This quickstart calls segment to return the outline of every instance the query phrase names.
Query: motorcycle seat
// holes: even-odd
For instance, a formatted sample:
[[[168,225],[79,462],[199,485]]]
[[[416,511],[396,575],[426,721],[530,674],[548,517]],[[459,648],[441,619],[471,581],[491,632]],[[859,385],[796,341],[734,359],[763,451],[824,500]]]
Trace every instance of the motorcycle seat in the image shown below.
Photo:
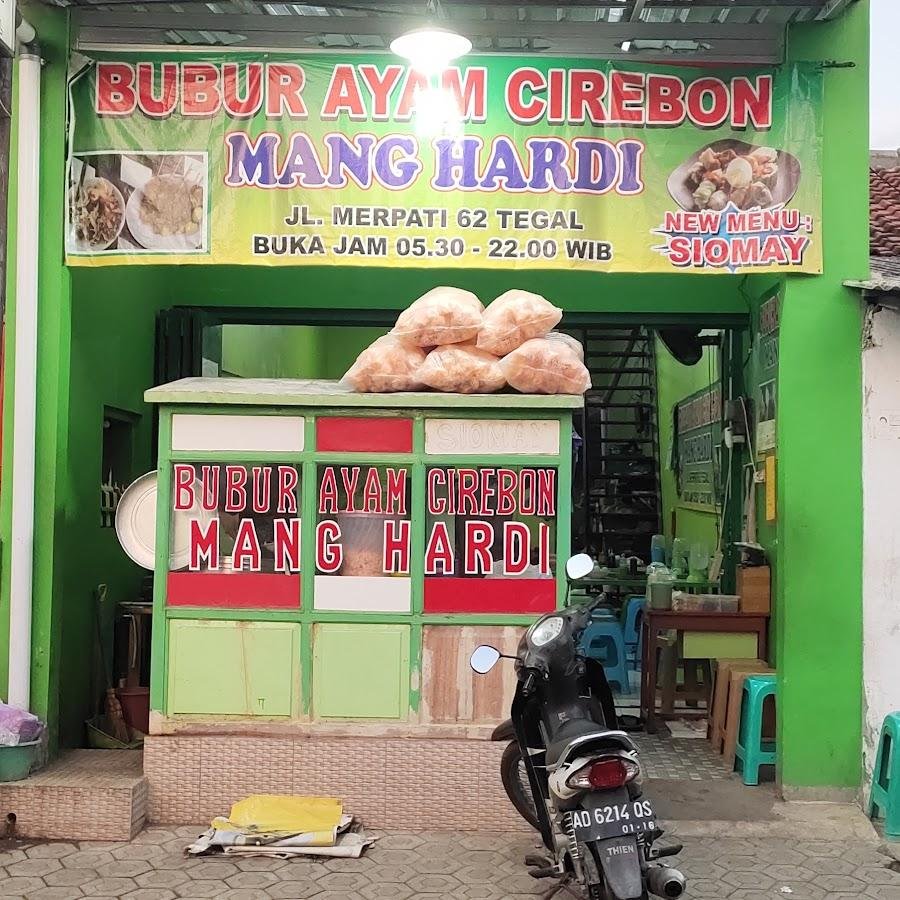
[[[558,762],[560,756],[571,743],[577,738],[593,735],[600,735],[605,730],[591,719],[579,718],[565,721],[554,735],[553,739],[547,749],[546,756],[546,766],[552,766]]]
[[[571,755],[581,755],[586,749],[613,749],[634,750],[634,744],[624,732],[610,730],[589,719],[582,719],[566,721],[556,733],[546,752],[545,764],[548,768],[552,768],[566,761],[564,757],[568,748],[574,744]]]

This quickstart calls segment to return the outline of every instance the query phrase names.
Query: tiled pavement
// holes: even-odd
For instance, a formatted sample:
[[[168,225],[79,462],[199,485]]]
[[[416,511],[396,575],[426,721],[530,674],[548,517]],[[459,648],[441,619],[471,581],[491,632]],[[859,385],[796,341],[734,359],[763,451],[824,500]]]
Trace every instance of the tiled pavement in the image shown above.
[[[638,733],[631,736],[638,748],[642,765],[647,778],[704,781],[712,779],[727,779],[731,777],[731,771],[725,766],[722,756],[715,753],[710,743],[702,738],[675,738],[661,734],[654,735]]]
[[[535,847],[527,835],[443,834],[385,834],[361,860],[289,861],[258,859],[184,859],[181,850],[200,829],[179,827],[174,829],[150,828],[128,844],[90,842],[0,846],[0,898],[24,897],[30,900],[65,900],[85,897],[128,898],[132,900],[174,900],[178,898],[225,898],[229,900],[265,900],[269,898],[332,900],[501,900],[539,896],[551,885],[533,879],[524,871],[523,856]],[[690,879],[687,897],[717,900],[771,900],[788,897],[792,900],[900,900],[900,875],[872,841],[817,842],[800,833],[796,839],[685,838],[685,851],[676,862]]]

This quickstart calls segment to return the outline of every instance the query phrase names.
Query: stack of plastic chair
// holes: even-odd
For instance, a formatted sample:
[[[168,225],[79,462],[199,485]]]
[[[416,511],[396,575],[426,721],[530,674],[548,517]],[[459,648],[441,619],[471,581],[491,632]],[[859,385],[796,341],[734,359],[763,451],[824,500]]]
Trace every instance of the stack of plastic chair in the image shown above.
[[[627,661],[627,652],[621,623],[613,616],[602,615],[593,618],[583,633],[581,641],[581,651],[584,656],[597,660],[603,665],[607,679],[611,685],[616,684],[620,691],[626,692],[630,690]]]
[[[642,595],[629,597],[625,606],[624,638],[628,660],[635,671],[640,667],[642,647],[641,635],[643,616],[646,605],[646,598]]]
[[[744,785],[759,785],[759,770],[762,765],[775,765],[777,756],[775,741],[763,738],[763,709],[766,698],[776,696],[776,676],[768,674],[755,674],[747,677],[744,683],[737,745],[735,751],[735,769],[742,773]]]
[[[868,814],[870,818],[880,814],[884,816],[884,834],[886,839],[892,841],[900,841],[900,712],[894,712],[887,715],[884,721],[877,753],[870,797],[868,807]]]

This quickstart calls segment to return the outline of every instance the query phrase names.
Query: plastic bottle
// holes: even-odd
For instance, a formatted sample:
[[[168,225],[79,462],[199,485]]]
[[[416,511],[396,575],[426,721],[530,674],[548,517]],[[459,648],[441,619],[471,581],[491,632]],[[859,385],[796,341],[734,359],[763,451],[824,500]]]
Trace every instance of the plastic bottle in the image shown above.
[[[710,560],[708,546],[703,542],[697,542],[691,545],[689,566],[690,570],[689,579],[694,582],[702,582],[707,578],[708,568]]]
[[[688,572],[688,549],[685,541],[682,538],[674,537],[672,546],[671,571],[676,578],[683,578],[687,576]]]
[[[661,563],[665,564],[666,546],[665,536],[661,534],[654,534],[651,539],[650,554],[652,563]]]

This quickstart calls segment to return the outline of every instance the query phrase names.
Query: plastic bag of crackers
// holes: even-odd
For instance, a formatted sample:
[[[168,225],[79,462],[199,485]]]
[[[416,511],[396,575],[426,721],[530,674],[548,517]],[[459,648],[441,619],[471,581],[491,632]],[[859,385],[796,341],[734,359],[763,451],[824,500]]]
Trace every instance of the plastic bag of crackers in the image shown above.
[[[419,372],[425,360],[426,353],[420,348],[407,345],[389,334],[376,340],[358,355],[356,360],[341,380],[358,392],[401,392],[422,390],[423,385]]]
[[[556,394],[582,394],[591,388],[590,374],[573,348],[563,341],[547,338],[535,338],[528,341],[500,360],[500,366],[510,386],[523,393]]]
[[[475,294],[461,289],[443,286],[434,288],[415,301],[399,315],[391,334],[407,345],[426,348],[469,341],[477,337],[482,324],[483,306]]]
[[[459,393],[492,393],[500,390],[506,386],[506,379],[500,366],[498,357],[476,348],[472,342],[461,344],[452,344],[437,347],[428,354],[419,372],[419,376],[425,385],[435,390]]]

